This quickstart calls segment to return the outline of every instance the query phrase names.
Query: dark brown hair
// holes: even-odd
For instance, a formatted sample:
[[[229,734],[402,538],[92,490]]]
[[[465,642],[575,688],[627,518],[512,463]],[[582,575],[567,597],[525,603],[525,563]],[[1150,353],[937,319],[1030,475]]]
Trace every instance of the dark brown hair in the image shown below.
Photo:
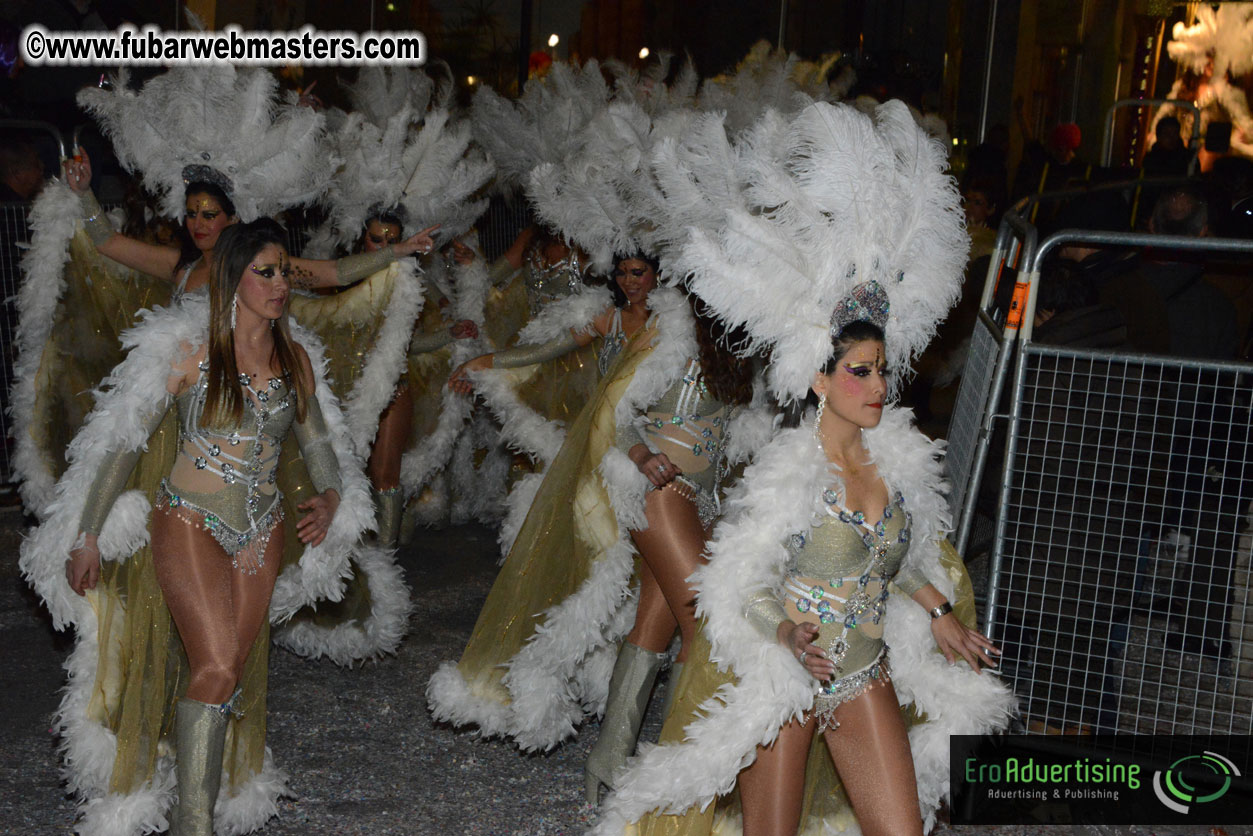
[[[273,244],[285,249],[286,233],[278,223],[267,217],[252,222],[234,224],[224,229],[213,252],[210,283],[210,317],[206,403],[204,413],[212,423],[220,424],[236,424],[242,419],[245,394],[239,379],[231,317],[238,286],[245,270],[264,247]],[[288,316],[286,310],[273,325],[274,348],[269,362],[283,370],[296,397],[297,420],[303,420],[307,399],[313,397],[312,382],[300,373],[302,367],[288,325]]]
[[[740,357],[740,348],[748,344],[747,335],[742,328],[729,329],[697,295],[689,293],[688,298],[695,321],[700,364],[704,381],[715,398],[727,405],[746,404],[751,401],[754,364],[752,357]]]

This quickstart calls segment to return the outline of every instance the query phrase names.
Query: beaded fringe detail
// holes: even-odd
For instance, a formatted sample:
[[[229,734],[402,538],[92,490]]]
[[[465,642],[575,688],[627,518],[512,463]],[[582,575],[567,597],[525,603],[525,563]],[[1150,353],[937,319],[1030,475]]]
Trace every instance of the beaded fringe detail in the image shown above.
[[[155,508],[174,515],[189,524],[209,532],[232,559],[232,566],[244,574],[255,575],[264,564],[264,555],[274,529],[284,518],[281,502],[277,501],[271,509],[259,519],[251,530],[240,532],[225,523],[213,512],[200,506],[169,490],[168,483],[163,480],[157,493]]]
[[[890,680],[891,674],[885,647],[878,660],[869,667],[856,673],[823,685],[814,702],[813,715],[818,720],[817,733],[838,729],[840,725],[834,718],[834,713],[839,706],[865,693],[877,685],[886,683]]]
[[[720,510],[719,504],[715,498],[694,482],[680,475],[664,487],[675,490],[679,495],[692,502],[696,507],[700,521],[707,528],[717,517]]]

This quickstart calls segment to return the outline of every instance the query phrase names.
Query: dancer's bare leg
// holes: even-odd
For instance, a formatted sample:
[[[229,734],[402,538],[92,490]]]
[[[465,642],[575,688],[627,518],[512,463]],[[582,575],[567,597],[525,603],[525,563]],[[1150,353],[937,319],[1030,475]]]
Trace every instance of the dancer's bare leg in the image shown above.
[[[263,564],[254,576],[238,571],[232,573],[237,636],[239,640],[239,654],[236,661],[236,679],[242,679],[244,669],[254,643],[269,614],[269,607],[284,550],[284,526],[280,523],[274,527],[264,555]]]
[[[742,803],[744,836],[794,836],[799,826],[805,786],[805,772],[810,747],[816,725],[811,717],[803,723],[793,721],[780,729],[778,736],[770,747],[758,747],[755,761],[741,773],[738,780]]]
[[[392,401],[381,415],[378,429],[367,465],[367,474],[373,487],[381,491],[395,489],[400,483],[401,461],[410,439],[413,420],[413,398],[408,386],[398,386]]]
[[[895,691],[890,681],[886,681],[838,707],[833,715],[841,726],[824,734],[825,740],[864,836],[922,836],[923,831],[913,759]]]
[[[695,593],[686,579],[704,563],[704,553],[708,532],[701,522],[695,504],[672,487],[648,492],[645,507],[649,528],[631,533],[637,549],[659,586],[681,631],[682,645],[676,661],[684,663],[696,630]]]
[[[229,699],[235,688],[253,641],[266,615],[281,556],[283,542],[281,526],[277,527],[265,555],[265,564],[256,575],[239,577],[242,573],[232,566],[232,560],[210,533],[171,513],[153,512],[152,543],[155,571],[168,607],[188,655],[190,678],[186,697],[205,703],[222,703]],[[237,588],[244,583],[251,587],[237,600]]]
[[[627,642],[655,653],[665,652],[668,648],[677,626],[676,620],[651,569],[646,561],[640,564],[640,578],[641,584],[636,617],[633,628],[626,638]]]

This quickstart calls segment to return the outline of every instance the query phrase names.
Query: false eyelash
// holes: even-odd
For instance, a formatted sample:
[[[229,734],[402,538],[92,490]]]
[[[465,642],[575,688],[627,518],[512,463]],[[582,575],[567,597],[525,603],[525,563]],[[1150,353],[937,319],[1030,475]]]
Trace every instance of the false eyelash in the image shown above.
[[[845,370],[856,377],[863,378],[868,377],[871,373],[872,369],[867,366],[853,367],[845,365]],[[891,370],[887,368],[882,368],[879,373],[885,378],[889,378],[891,374]]]

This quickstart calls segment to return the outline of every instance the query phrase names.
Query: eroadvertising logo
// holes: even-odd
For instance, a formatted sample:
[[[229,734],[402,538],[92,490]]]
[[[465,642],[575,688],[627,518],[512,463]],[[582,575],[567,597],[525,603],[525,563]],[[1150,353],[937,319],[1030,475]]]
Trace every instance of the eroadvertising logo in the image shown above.
[[[1232,779],[1241,777],[1241,773],[1234,762],[1218,753],[1207,751],[1202,754],[1182,757],[1165,770],[1155,771],[1153,781],[1154,792],[1161,803],[1175,812],[1186,815],[1195,807],[1219,800],[1232,788]],[[1188,767],[1197,767],[1215,775],[1220,782],[1217,788],[1205,794],[1190,782]]]
[[[1037,735],[1008,735],[993,737],[956,736],[951,741],[952,823],[977,825],[1032,824],[1108,824],[1112,825],[1201,824],[1253,824],[1253,788],[1246,777],[1253,754],[1252,737],[1197,737],[1140,735],[1073,736]]]

